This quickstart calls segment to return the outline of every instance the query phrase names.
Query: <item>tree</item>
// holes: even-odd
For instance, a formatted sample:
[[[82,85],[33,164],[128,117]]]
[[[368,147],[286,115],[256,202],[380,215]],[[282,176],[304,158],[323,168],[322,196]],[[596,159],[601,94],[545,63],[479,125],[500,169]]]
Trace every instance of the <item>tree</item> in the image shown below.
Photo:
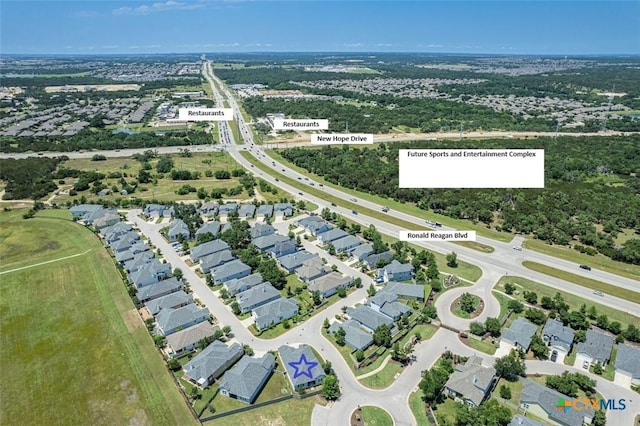
[[[330,323],[328,318],[325,318],[323,323],[323,327],[325,330],[329,328],[330,327]]]
[[[516,289],[516,287],[514,284],[510,283],[506,283],[504,286],[505,292],[506,294],[510,295],[514,293]]]
[[[227,299],[231,296],[230,295],[227,289],[223,287],[220,291],[220,296],[221,298],[226,300]]]
[[[160,335],[155,335],[153,338],[155,346],[160,348],[164,346],[166,342],[166,338],[164,336]]]
[[[475,309],[477,305],[477,298],[469,293],[463,293],[463,294],[460,299],[460,309],[465,312],[470,313],[472,313]]]
[[[552,298],[547,296],[543,296],[541,300],[541,307],[542,307],[549,310],[552,309],[554,309],[555,305],[555,304]]]
[[[367,292],[369,297],[371,297],[375,296],[376,292],[376,290],[372,283],[370,285]]]
[[[531,292],[525,291],[523,295],[526,302],[533,305],[537,304],[538,295],[534,292]]]
[[[322,390],[322,394],[325,399],[332,401],[338,399],[341,395],[339,386],[338,381],[335,375],[329,374],[331,375],[327,375],[323,381]]]
[[[345,298],[347,295],[346,289],[343,287],[339,287],[337,291],[338,296],[341,298]]]
[[[182,369],[182,367],[180,363],[177,359],[173,358],[168,361],[168,368],[172,371],[178,371]]]
[[[435,319],[437,316],[437,310],[433,304],[428,304],[430,305],[425,306],[422,311],[423,315],[423,320],[426,322],[430,321],[430,319]]]
[[[353,282],[354,286],[357,288],[361,288],[362,286],[362,279],[360,277],[356,277]]]
[[[513,349],[509,354],[496,360],[494,366],[498,375],[509,381],[516,381],[520,375],[524,377],[526,367],[525,366],[524,361],[520,356],[519,352]]]
[[[321,362],[321,366],[325,374],[326,375],[333,374],[332,363],[329,361],[323,361],[325,362]]]
[[[174,163],[172,159],[168,156],[164,156],[159,159],[159,160],[156,166],[156,169],[158,173],[169,173],[173,167]]]
[[[391,355],[393,360],[403,363],[405,363],[407,360],[409,356],[409,351],[407,351],[403,348],[401,348],[399,343],[397,341],[393,346]]]
[[[586,331],[584,330],[580,330],[575,333],[574,338],[575,343],[581,343],[586,341]]]
[[[616,321],[614,321],[609,323],[608,330],[612,333],[616,335],[620,334],[622,330],[622,328],[620,322]]]
[[[222,330],[218,329],[214,331],[213,340],[219,340],[224,336],[224,332]]]
[[[509,309],[513,311],[513,313],[519,313],[523,311],[524,309],[524,305],[520,302],[516,300],[510,300],[507,305]]]
[[[239,315],[241,314],[241,310],[239,305],[237,301],[235,301],[231,303],[231,307],[232,311],[235,315]]]
[[[318,292],[317,290],[312,292],[312,299],[315,307],[321,304],[322,300],[322,298],[319,291]]]
[[[434,261],[429,264],[426,271],[426,276],[430,281],[437,280],[439,279],[439,275],[440,275],[436,262]]]
[[[574,381],[571,373],[565,371],[559,376],[546,376],[545,382],[548,387],[553,389],[570,397],[577,397],[579,388],[577,384]]]
[[[179,268],[175,268],[173,271],[173,275],[177,280],[181,280],[183,277],[183,273],[181,269]]]
[[[546,321],[547,317],[544,311],[538,309],[530,308],[525,311],[525,318],[529,320],[535,324],[540,325],[544,323]]]
[[[458,266],[457,259],[457,254],[454,252],[452,252],[446,256],[447,267],[448,266],[452,268],[456,268]]]
[[[194,386],[189,390],[189,396],[194,400],[199,399],[200,397],[200,393],[198,388]]]
[[[282,322],[283,328],[285,329],[289,329],[290,327],[290,323],[288,319],[284,319]]]
[[[596,363],[594,366],[593,372],[598,375],[602,375],[604,370],[603,369],[600,363]]]
[[[481,323],[473,321],[470,325],[470,332],[475,335],[479,336],[484,335],[485,331],[485,327]]]
[[[541,337],[536,334],[534,334],[531,340],[531,344],[530,348],[534,355],[539,359],[547,359],[549,354],[549,347],[545,343]]]
[[[597,410],[595,413],[591,423],[594,426],[605,426],[606,424],[606,415],[604,411],[605,410]]]
[[[455,426],[467,426],[486,425],[505,426],[510,423],[512,416],[511,412],[508,408],[501,405],[494,399],[490,399],[485,403],[477,407],[471,407],[465,404],[457,404],[455,412]]]
[[[507,400],[511,399],[512,395],[510,387],[507,387],[507,386],[503,384],[500,388],[499,393],[500,391],[500,395],[503,399],[507,399]]]
[[[429,370],[425,370],[421,381],[419,387],[423,393],[423,399],[426,403],[430,404],[436,401],[440,395],[442,389],[453,370],[453,367],[450,360],[446,360],[442,358]]]
[[[391,332],[389,328],[386,324],[382,324],[375,329],[373,335],[373,340],[375,344],[379,346],[390,347],[391,343]]]
[[[229,336],[231,334],[232,330],[231,326],[227,325],[223,327],[222,330],[225,336]]]
[[[608,318],[606,315],[602,314],[603,315],[599,315],[596,320],[596,324],[599,328],[606,329],[608,328]]]
[[[247,356],[252,356],[254,355],[254,351],[250,346],[245,344],[243,347],[244,353]]]
[[[355,356],[357,361],[359,362],[363,361],[365,357],[364,353],[360,348],[358,351],[357,349]]]
[[[339,346],[344,346],[346,342],[345,341],[346,332],[345,331],[342,327],[339,327],[335,334],[335,338],[336,342]]]
[[[500,336],[501,332],[501,325],[500,321],[496,318],[486,318],[484,326],[485,330],[489,333],[494,337],[496,337]]]

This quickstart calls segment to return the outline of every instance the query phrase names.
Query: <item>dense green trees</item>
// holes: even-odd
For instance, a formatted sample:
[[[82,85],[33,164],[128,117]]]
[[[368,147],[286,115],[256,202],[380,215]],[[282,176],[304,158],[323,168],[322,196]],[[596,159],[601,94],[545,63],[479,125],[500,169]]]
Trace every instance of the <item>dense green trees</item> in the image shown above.
[[[15,199],[38,199],[57,189],[57,185],[53,181],[54,178],[61,179],[62,177],[55,176],[54,172],[59,164],[64,160],[64,157],[52,158],[46,158],[9,159],[0,159],[0,180],[5,181],[5,193],[2,198],[6,200]],[[91,182],[87,182],[87,189],[89,184]]]
[[[520,375],[524,377],[525,371],[524,354],[522,354],[516,350],[512,350],[509,354],[496,360],[494,365],[497,375],[505,378],[506,380],[513,381],[517,380]]]

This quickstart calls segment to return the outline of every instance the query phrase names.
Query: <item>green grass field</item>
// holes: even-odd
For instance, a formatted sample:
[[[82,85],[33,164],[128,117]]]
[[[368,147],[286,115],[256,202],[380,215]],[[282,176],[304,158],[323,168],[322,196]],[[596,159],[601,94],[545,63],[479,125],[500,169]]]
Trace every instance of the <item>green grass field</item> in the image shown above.
[[[496,347],[491,343],[489,339],[483,341],[469,337],[466,341],[468,345],[472,348],[487,354],[493,355],[496,351]]]
[[[0,276],[0,310],[2,321],[0,356],[4,366],[0,375],[0,424],[45,425],[92,424],[196,424],[137,313],[129,297],[112,260],[96,237],[89,230],[63,218],[67,211],[46,211],[27,221],[20,218],[24,211],[0,212],[0,228],[2,232],[0,259],[10,259],[13,266],[52,260],[72,254],[86,253],[80,256],[14,272],[7,272]],[[38,252],[41,242],[48,244],[45,250]]]
[[[411,410],[413,414],[416,419],[418,425],[422,425],[427,426],[431,424],[426,414],[424,401],[423,403],[422,398],[422,391],[418,390],[411,393],[409,397],[409,405]]]
[[[636,303],[640,303],[640,293],[635,291],[623,288],[600,281],[564,271],[535,262],[529,261],[524,261],[522,265],[529,269],[562,279],[590,289],[602,291],[606,294],[612,295],[627,300],[632,301]]]
[[[396,374],[402,373],[403,366],[395,361],[389,360],[385,366],[382,370],[372,375],[365,378],[359,380],[361,384],[369,388],[376,389],[383,389],[393,384]]]
[[[512,276],[504,276],[495,284],[495,288],[504,291],[504,284],[509,283],[515,284],[520,292],[520,294],[511,296],[521,301],[524,300],[522,296],[523,290],[534,292],[538,295],[538,302],[544,296],[553,298],[559,292],[572,310],[578,310],[584,304],[588,307],[592,305],[596,308],[598,315],[604,314],[608,317],[610,321],[619,321],[625,328],[629,323],[636,324],[640,324],[640,318],[625,312],[620,311],[598,303],[594,295],[594,300],[588,300],[567,292],[557,290],[534,281],[525,278]]]
[[[362,412],[362,420],[365,425],[386,426],[393,426],[394,424],[392,417],[384,410],[382,408],[371,406],[365,406],[361,408]]]

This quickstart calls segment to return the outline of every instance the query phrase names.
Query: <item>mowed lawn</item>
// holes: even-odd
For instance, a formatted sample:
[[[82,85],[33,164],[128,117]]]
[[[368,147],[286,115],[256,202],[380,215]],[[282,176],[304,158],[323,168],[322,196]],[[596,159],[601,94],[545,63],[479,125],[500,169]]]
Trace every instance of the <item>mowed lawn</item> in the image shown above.
[[[42,216],[27,220],[21,219],[24,211],[0,212],[0,227],[3,231],[0,247],[0,259],[4,265],[7,258],[11,265],[41,262],[91,250],[84,255],[0,275],[0,319],[1,323],[0,358],[2,362],[0,396],[0,424],[43,425],[95,424],[115,425],[196,424],[153,345],[152,340],[140,320],[112,261],[97,238],[88,230],[68,220],[51,216],[67,216],[63,211],[45,211]],[[40,253],[39,248],[44,241],[48,248]]]

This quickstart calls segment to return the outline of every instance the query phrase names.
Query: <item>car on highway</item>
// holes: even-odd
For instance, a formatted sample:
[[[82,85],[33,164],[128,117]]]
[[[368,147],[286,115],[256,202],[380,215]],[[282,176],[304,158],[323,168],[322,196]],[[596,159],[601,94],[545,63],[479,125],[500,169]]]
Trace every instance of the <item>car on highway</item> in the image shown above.
[[[312,182],[309,183],[310,186],[314,186],[314,183]]]
[[[583,264],[579,265],[579,268],[589,271],[591,270],[591,267],[587,265]]]
[[[303,193],[301,192],[297,193],[302,196],[303,196]]]
[[[338,206],[334,203],[331,203],[331,206],[336,207]]]
[[[388,212],[389,210],[389,208],[385,206],[380,209],[384,212]]]
[[[356,215],[359,213],[355,210],[352,210],[352,214]]]
[[[600,291],[594,291],[593,294],[598,295],[596,296],[604,297],[604,293]]]
[[[321,187],[325,186],[321,183],[319,183],[319,186]]]
[[[284,169],[282,169],[282,172],[286,172],[286,170]]]
[[[522,251],[522,247],[520,246],[513,246],[513,249],[518,251]]]
[[[357,202],[357,199],[355,198],[350,198],[350,201],[355,202]]]
[[[276,180],[274,181],[279,182],[279,179],[277,178],[274,179]]]

